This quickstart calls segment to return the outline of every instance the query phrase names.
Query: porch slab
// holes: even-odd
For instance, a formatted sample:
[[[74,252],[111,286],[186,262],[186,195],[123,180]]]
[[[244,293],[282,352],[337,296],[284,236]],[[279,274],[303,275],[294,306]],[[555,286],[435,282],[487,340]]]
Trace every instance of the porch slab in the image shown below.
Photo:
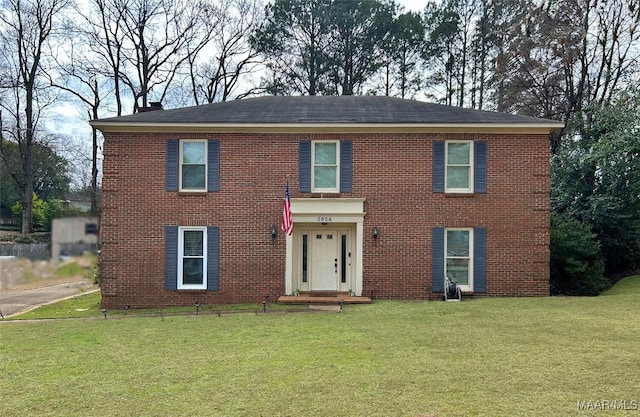
[[[334,295],[322,294],[324,295],[317,295],[304,293],[296,296],[294,295],[289,296],[285,295],[279,297],[276,303],[283,304],[315,304],[334,305],[342,303],[345,304],[369,304],[373,301],[368,297],[360,296],[350,296],[347,294],[338,293]]]

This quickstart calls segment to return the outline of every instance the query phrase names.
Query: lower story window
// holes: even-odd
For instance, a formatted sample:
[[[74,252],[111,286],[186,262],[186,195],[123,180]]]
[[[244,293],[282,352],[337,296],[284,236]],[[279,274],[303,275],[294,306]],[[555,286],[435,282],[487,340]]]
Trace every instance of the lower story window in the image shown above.
[[[451,280],[464,287],[472,288],[473,266],[473,244],[473,229],[446,229],[445,238],[445,274]]]
[[[185,227],[179,229],[178,242],[178,280],[177,285],[178,289],[206,289],[207,277],[207,258],[206,254],[207,242],[207,235],[205,227]]]

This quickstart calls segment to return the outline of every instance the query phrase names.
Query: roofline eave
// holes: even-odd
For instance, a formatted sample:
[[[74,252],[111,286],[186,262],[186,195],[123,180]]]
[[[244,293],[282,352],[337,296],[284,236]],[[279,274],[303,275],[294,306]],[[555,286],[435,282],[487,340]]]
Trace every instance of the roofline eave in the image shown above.
[[[186,133],[197,132],[206,133],[496,133],[547,134],[562,129],[565,125],[560,122],[536,123],[180,123],[116,122],[94,120],[90,122],[91,126],[105,132],[115,132]]]

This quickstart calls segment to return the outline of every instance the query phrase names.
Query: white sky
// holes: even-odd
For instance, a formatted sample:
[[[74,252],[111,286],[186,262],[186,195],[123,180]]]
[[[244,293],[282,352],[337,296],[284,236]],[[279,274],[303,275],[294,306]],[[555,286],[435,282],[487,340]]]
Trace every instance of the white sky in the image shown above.
[[[418,12],[422,12],[424,10],[425,6],[429,0],[396,0],[396,2],[404,6],[405,8],[405,12],[410,11]]]

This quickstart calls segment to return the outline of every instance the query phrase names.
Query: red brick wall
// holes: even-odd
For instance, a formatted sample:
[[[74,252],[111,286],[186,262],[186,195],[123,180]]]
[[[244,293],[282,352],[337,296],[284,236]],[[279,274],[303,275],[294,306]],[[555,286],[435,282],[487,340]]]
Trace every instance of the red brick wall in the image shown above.
[[[422,299],[431,297],[431,227],[487,227],[487,294],[517,296],[549,295],[549,201],[550,177],[548,137],[544,135],[343,134],[339,135],[279,134],[140,134],[106,133],[104,146],[103,203],[101,226],[101,283],[104,307],[118,308],[128,304],[134,307],[242,302],[260,302],[266,295],[273,299],[284,293],[285,239],[279,228],[285,181],[289,179],[292,198],[311,196],[298,193],[298,140],[330,138],[353,140],[353,192],[340,196],[365,198],[365,211],[363,261],[364,294],[382,298]],[[164,228],[168,225],[218,226],[220,230],[220,291],[164,291]],[[432,193],[432,141],[463,138],[487,141],[488,155],[488,193],[465,196],[454,196]],[[197,195],[165,191],[165,163],[166,141],[173,138],[216,139],[220,141],[220,192]],[[279,231],[276,241],[272,242],[269,230],[274,223]],[[374,224],[380,229],[380,236],[375,242],[370,236]]]

